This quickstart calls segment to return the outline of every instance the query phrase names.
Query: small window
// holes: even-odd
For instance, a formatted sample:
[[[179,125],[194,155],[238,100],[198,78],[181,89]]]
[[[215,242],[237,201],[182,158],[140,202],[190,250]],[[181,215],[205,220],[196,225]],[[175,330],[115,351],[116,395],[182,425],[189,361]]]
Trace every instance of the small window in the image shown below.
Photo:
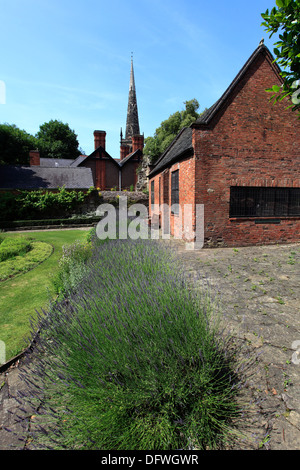
[[[230,217],[277,217],[300,216],[300,188],[285,188],[263,187],[241,187],[237,186],[230,189]]]
[[[161,177],[159,177],[159,206],[161,206]]]
[[[172,213],[177,214],[179,214],[179,170],[177,170],[171,173],[171,199]]]
[[[154,195],[155,197],[154,190],[154,181],[155,180],[151,181],[151,207],[153,210],[154,200]]]

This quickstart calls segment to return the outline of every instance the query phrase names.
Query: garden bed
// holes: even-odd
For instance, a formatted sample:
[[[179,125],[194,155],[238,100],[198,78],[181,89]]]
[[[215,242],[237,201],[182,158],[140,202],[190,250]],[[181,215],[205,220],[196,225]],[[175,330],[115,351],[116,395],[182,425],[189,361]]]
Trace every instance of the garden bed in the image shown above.
[[[91,257],[79,246],[65,252],[59,268],[67,275],[59,278],[64,283],[63,296],[46,312],[41,312],[40,321],[34,326],[40,333],[34,352],[21,374],[29,388],[28,401],[39,408],[39,415],[31,424],[32,448],[144,450],[206,449],[221,448],[233,434],[234,422],[240,411],[235,399],[241,383],[231,338],[222,335],[215,320],[211,321],[216,312],[214,302],[204,293],[197,295],[186,286],[179,266],[170,250],[151,240],[111,240],[104,242],[93,239]]]
[[[34,268],[38,265],[44,261],[52,254],[53,248],[52,246],[46,243],[37,241],[33,241],[31,245],[32,247],[29,253],[23,256],[17,256],[13,259],[8,260],[0,263],[0,281],[3,281],[22,273],[22,274]]]

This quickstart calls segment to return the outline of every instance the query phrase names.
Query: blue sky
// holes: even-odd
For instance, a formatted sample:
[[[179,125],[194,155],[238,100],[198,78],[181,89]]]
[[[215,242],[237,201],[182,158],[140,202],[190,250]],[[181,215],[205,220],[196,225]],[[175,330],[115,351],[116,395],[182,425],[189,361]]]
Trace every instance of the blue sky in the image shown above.
[[[262,25],[261,13],[275,5],[275,0],[229,0],[216,0],[209,2],[202,0],[75,0],[0,0],[0,43],[1,47],[0,78],[6,89],[5,103],[0,101],[0,123],[15,124],[33,135],[38,131],[40,125],[54,118],[68,124],[78,136],[79,144],[87,155],[93,151],[93,130],[106,130],[106,147],[111,156],[119,158],[120,127],[125,132],[130,69],[131,51],[133,57],[140,126],[140,131],[146,136],[152,136],[159,125],[173,113],[184,108],[184,101],[196,98],[200,104],[200,111],[212,105],[222,94],[257,46],[262,37],[272,53],[275,39],[270,40]]]

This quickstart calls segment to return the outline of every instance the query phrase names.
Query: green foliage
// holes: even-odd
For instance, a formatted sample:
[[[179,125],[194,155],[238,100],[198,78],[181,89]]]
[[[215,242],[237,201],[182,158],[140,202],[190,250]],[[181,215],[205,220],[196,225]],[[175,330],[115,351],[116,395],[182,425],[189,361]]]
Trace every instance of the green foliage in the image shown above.
[[[81,154],[78,148],[79,144],[75,132],[71,130],[68,124],[65,124],[58,120],[50,120],[50,121],[41,125],[39,130],[36,135],[38,148],[40,151],[41,157],[46,158],[55,158],[74,159]]]
[[[98,247],[104,243],[106,243],[106,240],[97,239],[95,226],[87,232],[84,240],[76,240],[73,244],[62,245],[62,256],[59,261],[58,265],[58,269],[52,280],[55,292],[60,298],[68,294],[73,291],[89,272],[88,262],[90,261],[93,254],[93,247]]]
[[[80,282],[87,273],[87,261],[92,257],[91,240],[91,236],[89,231],[85,242],[78,240],[71,244],[65,245],[62,247],[63,255],[59,261],[58,270],[52,280],[56,294],[60,296],[66,294],[74,289]]]
[[[0,262],[7,260],[7,259],[12,258],[18,255],[22,255],[26,253],[30,250],[31,246],[31,242],[29,239],[22,237],[18,238],[5,238],[1,244],[0,247]]]
[[[51,209],[55,211],[59,211],[62,208],[67,211],[71,210],[76,204],[84,201],[85,197],[83,192],[78,192],[74,190],[68,190],[63,187],[56,192],[52,192],[40,190],[34,191],[23,191],[20,200],[21,205],[25,211],[35,210],[40,213],[44,213],[48,210]]]
[[[5,124],[0,124],[0,165],[29,165],[29,151],[36,148],[37,143],[35,137],[31,135],[24,130],[20,130],[16,125],[4,123]]]
[[[145,140],[144,154],[150,158],[150,161],[153,165],[159,157],[167,148],[172,142],[179,132],[184,127],[189,127],[200,115],[197,111],[199,107],[199,102],[195,99],[184,102],[185,106],[185,110],[175,112],[166,120],[161,123],[160,127],[157,128],[153,137],[147,137]]]
[[[0,281],[3,281],[22,273],[23,274],[32,269],[49,257],[51,254],[53,249],[50,244],[39,241],[26,238],[6,238],[0,248]],[[10,249],[9,256],[5,257],[1,257],[1,250],[3,245],[7,245]]]
[[[62,245],[73,242],[78,239],[84,238],[86,234],[85,230],[61,230],[49,231],[30,232],[30,235],[33,239],[34,247],[25,255],[19,258],[11,259],[1,263],[0,277],[4,276],[5,282],[0,282],[0,340],[4,341],[6,345],[6,361],[23,351],[26,344],[28,346],[31,327],[30,320],[36,318],[37,314],[36,309],[41,308],[48,307],[55,295],[51,281],[51,277],[56,273],[58,264],[62,251]],[[43,261],[40,250],[46,249],[49,256]],[[19,269],[23,268],[16,277],[11,269],[12,265]],[[7,237],[11,238],[20,236],[17,234],[13,234],[1,233],[1,237]],[[28,271],[27,261],[34,256],[34,263]],[[4,266],[10,264],[10,270],[5,273]],[[37,241],[44,242],[40,244],[34,245]],[[12,275],[12,279],[5,279]]]
[[[261,15],[264,20],[262,24],[270,34],[271,38],[275,33],[279,33],[279,39],[274,45],[275,60],[279,66],[283,67],[281,74],[284,80],[283,86],[273,85],[268,91],[273,93],[271,99],[275,102],[283,100],[284,98],[288,98],[292,101],[290,107],[300,115],[300,101],[299,97],[300,89],[300,0],[276,0],[276,4],[271,11],[267,10]]]
[[[83,191],[67,190],[64,186],[56,192],[40,190],[30,191],[19,191],[18,194],[13,194],[9,192],[2,193],[0,197],[0,220],[6,220],[4,221],[23,219],[38,219],[55,217],[67,214],[79,205],[84,202],[86,196]]]
[[[187,287],[171,252],[153,241],[111,240],[97,247],[78,286],[44,316],[38,326],[41,333],[36,360],[31,359],[27,373],[31,383],[28,396],[30,400],[43,391],[43,413],[39,417],[41,434],[33,435],[33,445],[60,449],[171,450],[187,448],[191,445],[199,449],[216,448],[226,441],[231,431],[232,419],[238,416],[239,410],[236,399],[240,382],[234,370],[236,352],[225,337],[218,333],[211,320],[213,304],[207,295],[198,296]],[[72,252],[81,259],[82,253],[76,250]]]
[[[71,130],[68,124],[65,124],[58,120],[51,120],[41,125],[38,132],[35,136],[31,135],[24,130],[20,130],[15,124],[0,124],[0,165],[29,165],[29,151],[38,148],[40,152],[41,157],[48,158],[57,158],[74,159],[83,152],[79,149],[79,144],[75,132]]]

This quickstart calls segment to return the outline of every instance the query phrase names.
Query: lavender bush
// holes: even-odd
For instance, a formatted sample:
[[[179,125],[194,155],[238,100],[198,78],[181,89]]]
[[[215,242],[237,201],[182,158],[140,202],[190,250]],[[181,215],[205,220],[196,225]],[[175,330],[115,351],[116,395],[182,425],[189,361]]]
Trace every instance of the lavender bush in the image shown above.
[[[212,320],[213,305],[208,296],[198,295],[186,286],[184,278],[171,251],[159,242],[148,240],[112,240],[94,248],[88,263],[88,270],[74,292],[52,307],[51,312],[41,312],[38,327],[40,332],[33,356],[23,372],[29,386],[29,397],[38,410],[37,428],[31,427],[33,445],[61,449],[155,450],[220,448],[230,436],[233,421],[240,413],[236,399],[241,380],[235,371],[235,350],[229,347],[230,339],[222,336]]]

